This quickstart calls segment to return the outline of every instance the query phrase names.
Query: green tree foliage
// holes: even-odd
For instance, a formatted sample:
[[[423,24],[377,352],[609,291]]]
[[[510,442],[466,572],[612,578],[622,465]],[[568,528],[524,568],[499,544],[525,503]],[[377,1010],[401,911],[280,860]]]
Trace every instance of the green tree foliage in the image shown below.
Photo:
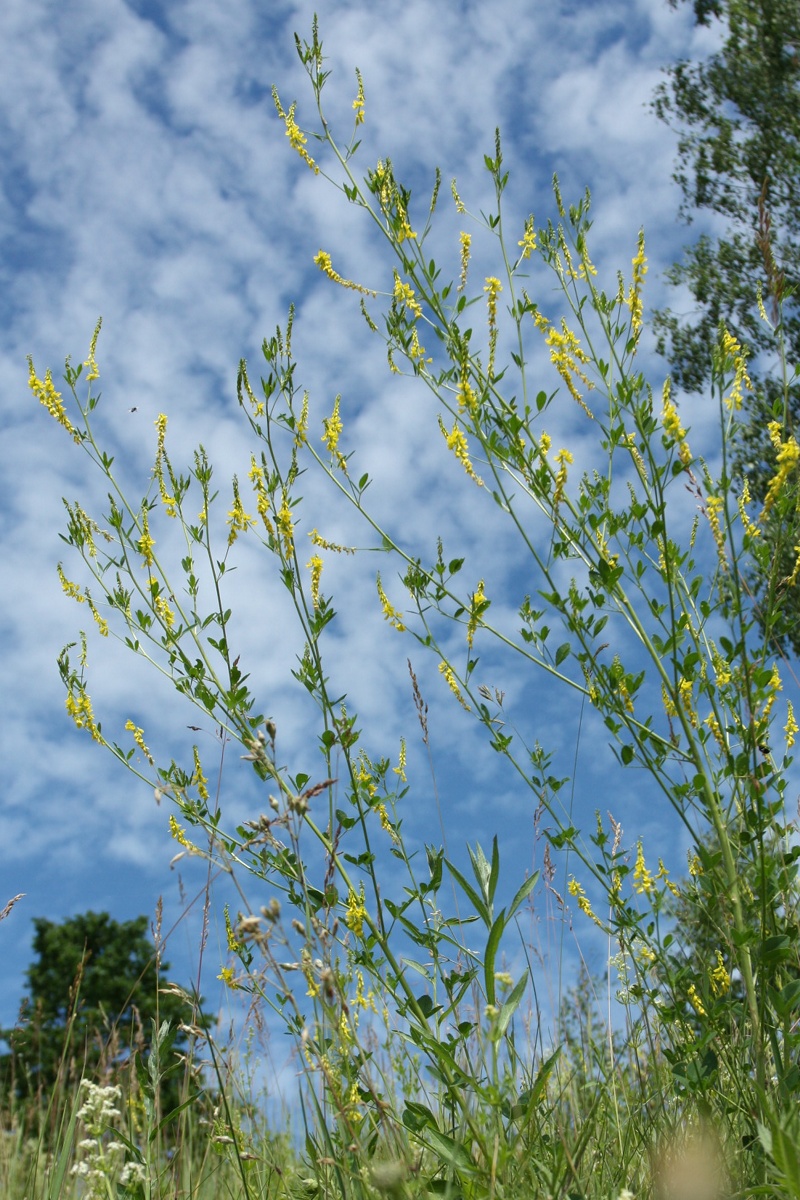
[[[23,1004],[20,1021],[14,1029],[0,1031],[12,1049],[0,1058],[0,1081],[22,1098],[50,1090],[60,1073],[94,1076],[127,1060],[136,1049],[146,1057],[152,1040],[153,1024],[168,1021],[175,1029],[190,1016],[185,1001],[176,994],[160,991],[160,977],[170,968],[166,961],[157,962],[156,949],[147,935],[147,917],[118,922],[105,913],[86,912],[57,922],[44,918],[34,918],[33,961],[26,974],[28,994]]]
[[[660,311],[655,318],[660,350],[668,357],[675,381],[688,391],[703,391],[711,376],[711,348],[721,322],[751,352],[749,414],[735,447],[735,473],[747,478],[752,495],[763,501],[768,486],[773,450],[768,425],[777,419],[784,437],[794,429],[800,416],[800,389],[793,380],[787,390],[774,367],[774,337],[769,323],[780,327],[790,364],[800,361],[800,313],[794,298],[800,274],[800,9],[795,0],[693,0],[697,23],[724,29],[721,48],[702,62],[682,61],[670,68],[654,99],[655,113],[679,133],[676,178],[683,192],[682,214],[689,222],[697,212],[706,212],[726,223],[720,235],[702,234],[669,273],[670,283],[687,289],[693,301],[688,312]],[[773,522],[766,522],[765,534],[772,547],[769,572],[756,571],[753,580],[762,612],[768,608],[767,592],[780,593],[794,569],[799,530],[784,530],[780,538]],[[798,604],[788,588],[766,633],[800,651]]]

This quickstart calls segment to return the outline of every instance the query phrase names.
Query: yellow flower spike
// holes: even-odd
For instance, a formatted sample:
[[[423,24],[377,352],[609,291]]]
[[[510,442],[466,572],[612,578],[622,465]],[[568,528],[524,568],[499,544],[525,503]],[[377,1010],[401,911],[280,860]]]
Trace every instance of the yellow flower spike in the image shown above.
[[[346,546],[331,542],[322,537],[315,528],[308,535],[314,545],[326,550],[337,553],[342,553],[352,555],[356,553],[356,548]]]
[[[469,372],[469,360],[466,354],[462,362],[459,383],[457,389],[457,397],[459,410],[468,412],[473,419],[478,413],[478,397],[470,383]]]
[[[487,373],[490,378],[494,375],[495,356],[498,333],[497,328],[497,296],[503,290],[500,280],[495,277],[487,277],[484,286],[484,290],[487,294],[487,299],[489,334],[489,352]]]
[[[401,243],[406,240],[417,239],[417,234],[413,230],[410,224],[407,211],[401,207],[398,200],[398,208],[400,219],[400,227],[397,234],[397,242]]]
[[[403,632],[406,628],[402,621],[402,615],[390,602],[382,586],[380,573],[378,573],[376,579],[377,590],[384,617],[397,631]]]
[[[594,386],[583,371],[581,364],[587,364],[591,361],[581,347],[578,338],[567,326],[566,322],[562,317],[561,332],[548,324],[545,318],[535,319],[541,315],[537,313],[534,318],[539,328],[547,331],[545,341],[550,350],[550,359],[573,397],[592,420],[594,416],[583,399],[574,380],[578,379],[590,389]]]
[[[98,320],[91,340],[89,354],[83,365],[89,369],[86,377],[87,384],[99,378],[99,370],[95,358],[97,342],[102,324],[102,316]]]
[[[469,454],[466,436],[455,421],[452,431],[448,433],[440,416],[438,420],[440,430],[449,448],[464,468],[469,477],[480,487],[484,486],[482,479],[475,473]]]
[[[143,560],[142,565],[144,569],[152,570],[154,564],[153,547],[156,541],[150,536],[147,509],[142,510],[142,532],[140,537],[136,543],[137,548],[142,555]]]
[[[356,74],[358,87],[356,99],[352,102],[352,107],[355,112],[355,122],[356,126],[363,124],[365,117],[365,102],[363,81],[360,70],[356,67]]]
[[[441,661],[439,665],[439,671],[444,677],[451,691],[465,711],[470,712],[471,708],[463,696],[459,687],[452,668],[445,661]]]
[[[654,879],[651,873],[646,866],[642,843],[640,840],[637,844],[637,856],[633,874],[634,885],[634,889],[637,893],[652,896],[655,891]]]
[[[125,729],[132,734],[134,742],[148,762],[151,767],[155,767],[155,763],[151,753],[145,742],[143,729],[135,725],[133,721],[129,719],[125,725]]]
[[[530,258],[532,252],[537,248],[536,233],[534,225],[534,219],[531,214],[526,220],[523,239],[518,242],[518,245],[521,249],[520,259],[526,259]]]
[[[164,476],[164,463],[168,463],[165,447],[165,440],[168,418],[164,413],[158,415],[155,424],[157,431],[157,448],[154,474],[158,482],[161,499],[168,517],[177,518],[177,507],[175,499],[168,491]]]
[[[405,738],[401,738],[399,750],[398,765],[392,769],[394,773],[398,775],[402,782],[407,782],[406,775],[406,768],[407,754]]]
[[[344,457],[338,452],[338,444],[343,428],[343,424],[340,413],[340,405],[341,397],[337,394],[331,416],[323,419],[324,432],[321,439],[325,444],[331,456],[336,458],[340,468],[345,466]]]
[[[460,276],[457,291],[459,292],[463,291],[466,285],[471,249],[472,235],[462,231],[459,236],[460,240]]]
[[[363,923],[368,914],[366,909],[363,883],[361,884],[358,896],[351,888],[348,898],[345,915],[345,922],[347,926],[356,937],[363,937]]]
[[[425,348],[420,344],[416,327],[413,327],[411,333],[410,344],[407,351],[408,356],[416,368],[420,368],[424,365],[433,362],[431,357],[425,358]]]
[[[310,585],[311,589],[312,603],[315,610],[319,609],[320,601],[320,581],[324,563],[320,555],[314,554],[306,565],[311,573],[311,581]]]
[[[286,135],[289,139],[292,147],[315,174],[319,174],[319,168],[306,149],[307,139],[298,126],[295,119],[296,103],[292,103],[288,113],[283,110],[277,90],[274,86],[271,93],[279,116],[284,122]]]
[[[724,398],[724,402],[729,411],[738,411],[742,408],[743,400],[743,389],[752,390],[752,385],[746,369],[746,353],[736,338],[724,328],[722,336],[722,353],[725,358],[732,360],[734,369],[734,380],[730,393]]]
[[[186,835],[185,831],[178,821],[174,814],[170,814],[169,819],[169,825],[171,836],[183,847],[191,854],[195,854],[199,853],[196,847],[191,843]]]
[[[39,379],[36,375],[33,363],[32,357],[28,355],[29,375],[29,388],[54,419],[72,436],[74,441],[79,444],[81,440],[81,436],[70,421],[65,410],[61,394],[56,391],[52,381],[51,373],[48,368],[44,380]]]
[[[645,245],[644,236],[644,230],[639,233],[637,253],[632,261],[633,271],[633,281],[626,298],[626,302],[631,312],[631,327],[636,336],[641,329],[643,322],[642,316],[643,312],[643,306],[641,296],[641,291],[647,271],[647,261],[644,250]]]
[[[710,973],[710,980],[713,993],[715,997],[719,997],[723,995],[730,989],[731,983],[731,977],[725,966],[722,953],[718,950],[716,953],[717,965]]]
[[[483,612],[488,608],[489,604],[486,597],[484,587],[485,587],[484,580],[481,580],[478,585],[477,590],[473,593],[470,608],[470,614],[467,629],[467,645],[471,651],[475,634]]]
[[[568,883],[568,893],[576,899],[579,909],[599,927],[605,931],[605,927],[592,909],[590,902],[581,885],[573,876]]]
[[[72,718],[77,729],[86,729],[91,733],[93,740],[103,744],[103,738],[94,718],[92,702],[84,686],[78,686],[76,690],[71,690],[66,699],[65,704],[68,713]]]
[[[68,580],[65,575],[60,562],[57,567],[57,572],[64,594],[79,603],[84,603],[86,598],[78,585]]]
[[[87,589],[86,595],[86,599],[93,618],[98,628],[100,635],[104,637],[108,637],[109,630],[107,621],[99,612]]]
[[[270,536],[274,536],[275,531],[270,516],[270,500],[266,485],[264,469],[256,462],[255,457],[251,454],[251,466],[248,476],[252,483],[256,496],[258,513],[267,532]]]
[[[794,714],[793,706],[790,699],[787,703],[787,721],[784,729],[786,736],[786,744],[788,750],[794,745],[796,735],[800,729]]]
[[[396,269],[394,272],[394,279],[393,296],[395,301],[400,305],[404,305],[411,313],[415,320],[421,318],[423,314],[421,306],[412,287],[408,284],[402,282]]]
[[[239,492],[238,478],[234,475],[232,484],[233,492],[233,507],[228,513],[227,523],[230,528],[227,543],[229,547],[233,545],[240,533],[246,532],[249,527],[255,526],[255,519],[244,511]]]
[[[198,748],[195,744],[193,747],[193,763],[194,769],[191,784],[197,787],[198,793],[202,800],[208,801],[209,795],[207,784],[209,782],[203,773]]]
[[[687,995],[690,1002],[698,1015],[702,1017],[707,1014],[699,994],[694,984],[691,984],[688,989]]]
[[[721,566],[727,571],[728,566],[724,534],[721,526],[720,515],[724,507],[723,497],[708,496],[706,500],[706,513],[716,546]]]
[[[781,438],[781,428],[778,422],[773,421],[768,424],[768,430],[771,440],[777,451],[777,470],[768,487],[764,502],[764,506],[759,519],[762,523],[765,520],[785,486],[788,479],[797,469],[800,458],[800,447],[792,434],[785,443]]]
[[[564,491],[567,480],[567,467],[574,462],[573,456],[569,450],[563,448],[557,452],[555,457],[558,464],[558,470],[556,474],[555,485],[555,489],[553,497],[553,507],[557,508],[564,496]]]
[[[681,895],[680,890],[669,878],[668,871],[662,859],[658,858],[659,868],[655,879],[661,879],[672,894],[678,899]]]
[[[287,493],[283,490],[281,507],[276,514],[276,520],[277,528],[283,540],[286,558],[291,558],[294,547],[294,527]]]
[[[225,984],[225,986],[232,990],[237,990],[240,986],[235,979],[235,973],[233,968],[229,966],[221,967],[220,973],[215,977]]]
[[[346,289],[353,290],[363,295],[376,298],[376,292],[352,281],[344,278],[333,269],[331,256],[328,252],[321,250],[314,256],[313,261],[331,281],[336,283]]]
[[[307,391],[304,391],[303,395],[300,418],[296,426],[294,442],[295,447],[299,447],[305,444],[307,439],[308,422],[309,414],[309,396]]]
[[[230,917],[229,908],[228,904],[224,904],[223,912],[226,935],[226,939],[228,950],[232,953],[238,953],[242,948],[242,944],[237,939],[235,935]]]
[[[757,524],[750,520],[749,516],[746,511],[747,506],[752,502],[748,481],[745,477],[742,482],[741,491],[737,501],[737,505],[742,525],[747,535],[751,538],[757,538],[762,534]]]
[[[466,208],[463,203],[458,192],[455,178],[453,178],[451,182],[451,191],[457,211],[460,215],[466,214]]]

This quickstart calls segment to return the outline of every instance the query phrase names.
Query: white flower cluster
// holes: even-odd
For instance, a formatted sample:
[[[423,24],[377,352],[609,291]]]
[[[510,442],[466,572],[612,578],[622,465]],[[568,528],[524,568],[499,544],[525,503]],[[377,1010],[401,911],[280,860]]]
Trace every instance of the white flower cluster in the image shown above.
[[[109,1195],[109,1187],[116,1179],[124,1187],[144,1180],[144,1168],[139,1162],[125,1161],[127,1146],[113,1139],[114,1122],[121,1116],[117,1103],[122,1095],[117,1086],[102,1087],[84,1078],[80,1086],[85,1098],[77,1114],[87,1136],[77,1143],[82,1157],[72,1168],[72,1174],[86,1182],[85,1200],[101,1200]]]

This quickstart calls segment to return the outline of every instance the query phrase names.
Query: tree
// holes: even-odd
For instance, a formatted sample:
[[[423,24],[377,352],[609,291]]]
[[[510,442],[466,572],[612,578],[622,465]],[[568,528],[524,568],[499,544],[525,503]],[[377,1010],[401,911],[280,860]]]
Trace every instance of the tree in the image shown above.
[[[152,1041],[152,1023],[169,1022],[175,1029],[190,1016],[185,1002],[179,996],[159,990],[160,976],[170,968],[168,962],[158,961],[155,947],[147,936],[147,917],[118,922],[105,913],[86,912],[58,923],[42,917],[34,919],[34,960],[26,972],[28,993],[18,1026],[0,1033],[12,1049],[0,1058],[0,1081],[22,1098],[51,1091],[61,1071],[92,1076],[101,1066],[111,1066],[126,1062],[135,1049],[146,1057]],[[185,1044],[185,1037],[178,1037],[178,1045]]]
[[[794,0],[693,0],[697,24],[723,23],[726,31],[721,49],[702,62],[682,61],[670,68],[654,99],[655,113],[679,132],[676,178],[683,192],[682,215],[690,222],[695,212],[707,212],[727,222],[722,235],[702,234],[667,275],[671,285],[687,287],[694,303],[690,312],[660,311],[655,318],[659,348],[668,358],[675,382],[692,393],[705,389],[711,375],[711,351],[721,322],[751,352],[748,418],[734,447],[734,472],[747,480],[753,497],[764,501],[775,451],[768,424],[776,420],[785,439],[800,419],[800,387],[792,380],[785,403],[784,381],[774,372],[774,339],[770,324],[779,328],[790,363],[800,361],[800,314],[795,298],[800,275],[800,9]],[[784,583],[794,575],[800,528],[779,531],[769,519],[764,528],[769,570],[756,569],[752,581],[762,613],[771,607],[775,613],[764,633],[800,652],[800,603]],[[777,605],[767,604],[768,593],[781,598]]]

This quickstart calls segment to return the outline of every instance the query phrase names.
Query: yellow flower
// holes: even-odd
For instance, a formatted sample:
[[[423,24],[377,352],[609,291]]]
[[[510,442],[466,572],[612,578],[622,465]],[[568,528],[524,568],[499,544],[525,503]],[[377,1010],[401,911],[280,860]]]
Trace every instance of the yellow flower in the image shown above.
[[[521,259],[528,259],[537,246],[535,229],[533,216],[529,216],[526,221],[523,239],[517,243],[521,248]]]
[[[593,419],[593,415],[584,401],[575,383],[575,378],[579,379],[589,388],[594,387],[579,364],[587,364],[591,361],[581,347],[575,334],[568,328],[566,321],[562,318],[560,333],[554,326],[548,326],[543,317],[544,325],[548,330],[545,340],[550,350],[550,358],[574,399],[579,403],[589,417]],[[541,326],[538,320],[537,325]]]
[[[631,312],[631,324],[634,334],[638,334],[642,326],[642,317],[643,307],[641,297],[641,290],[647,270],[647,262],[644,250],[644,231],[639,232],[637,255],[632,259],[633,271],[633,281],[626,300]]]
[[[786,735],[786,743],[787,749],[791,748],[794,744],[796,735],[800,729],[794,714],[793,706],[790,699],[787,703],[787,722],[784,728]]]
[[[452,669],[446,662],[441,661],[439,665],[439,671],[444,677],[451,691],[464,709],[468,712],[472,709],[463,697]]]
[[[688,989],[688,997],[697,1014],[702,1017],[706,1015],[706,1011],[698,992],[694,984],[691,984]]]
[[[321,536],[315,528],[308,535],[311,539],[313,544],[329,551],[337,553],[342,553],[351,555],[356,553],[356,548],[352,547],[348,547],[328,541]]]
[[[285,123],[285,132],[290,141],[292,147],[315,174],[319,173],[319,168],[306,150],[307,139],[298,126],[295,119],[296,102],[292,104],[287,114],[283,109],[279,99],[277,89],[273,87],[272,91],[273,99],[279,116]]]
[[[357,98],[352,102],[352,107],[355,111],[355,122],[357,126],[364,122],[364,114],[365,102],[363,80],[360,71],[356,68],[356,74],[358,85]]]
[[[234,968],[227,966],[222,968],[217,978],[232,990],[236,990],[240,986],[235,980]]]
[[[136,726],[132,720],[127,720],[124,728],[131,733],[136,744],[151,766],[155,766],[154,760],[144,740],[143,729]]]
[[[785,443],[781,439],[781,428],[779,422],[773,421],[768,424],[769,435],[777,452],[776,460],[778,468],[768,487],[760,520],[764,521],[784,488],[787,481],[797,468],[800,457],[800,447],[792,434]]]
[[[746,354],[737,339],[725,329],[722,335],[722,354],[725,360],[732,361],[734,372],[734,381],[729,395],[724,398],[724,402],[730,411],[737,411],[741,409],[743,402],[743,389],[752,390],[752,385],[746,369]],[[763,309],[763,301],[760,305]]]
[[[80,686],[76,689],[70,690],[65,702],[67,710],[78,729],[87,728],[91,734],[93,739],[101,743],[103,739],[94,717],[91,699],[83,686]]]
[[[634,888],[637,893],[651,895],[654,893],[655,889],[653,877],[646,866],[641,840],[637,844],[637,856],[633,874],[634,884]]]
[[[451,182],[451,191],[456,207],[456,211],[460,214],[466,213],[466,209],[462,201],[458,192],[455,177]]]
[[[708,496],[706,500],[706,512],[717,550],[721,566],[727,570],[727,559],[724,534],[721,526],[720,514],[725,506],[722,497],[714,496]]]
[[[332,415],[323,419],[324,432],[321,440],[324,442],[330,454],[339,460],[340,466],[343,460],[338,451],[338,442],[343,429],[343,424],[340,414],[340,398],[338,394],[335,399]]]
[[[363,936],[363,923],[368,914],[365,905],[364,889],[362,884],[358,895],[351,889],[349,893],[345,916],[345,923],[357,938]]]
[[[73,438],[76,443],[80,443],[81,436],[71,423],[66,413],[60,393],[56,391],[52,382],[51,371],[47,370],[44,381],[37,377],[34,369],[32,357],[28,356],[29,372],[29,387],[38,400],[45,406],[50,414]]]
[[[229,547],[235,542],[240,532],[246,532],[248,528],[255,525],[255,519],[244,511],[239,492],[238,478],[234,475],[232,484],[233,490],[233,507],[228,513],[228,523],[230,530],[227,543]]]
[[[402,614],[390,602],[382,586],[380,573],[378,573],[376,580],[377,590],[384,617],[394,628],[400,632],[405,631],[405,626],[402,621]]]
[[[407,307],[415,319],[421,318],[423,314],[421,306],[415,295],[413,288],[408,284],[402,282],[396,270],[394,271],[394,282],[393,295],[396,302]]]
[[[498,332],[497,327],[497,296],[502,290],[502,283],[495,277],[487,277],[485,283],[484,290],[487,294],[487,298],[489,333],[489,353],[487,373],[490,378],[494,375],[495,356]]]
[[[469,649],[473,647],[474,636],[483,612],[488,608],[489,604],[484,589],[484,582],[482,579],[478,585],[477,590],[473,593],[467,630],[467,642]]]
[[[711,971],[710,976],[712,990],[715,997],[723,996],[729,989],[731,984],[731,977],[725,966],[722,954],[719,950],[716,952],[717,962],[717,966]]]
[[[174,814],[170,814],[169,821],[170,832],[173,838],[190,853],[194,854],[198,853],[197,849],[188,839],[184,830],[177,820]]]
[[[151,537],[149,530],[148,518],[146,508],[142,512],[142,533],[136,544],[139,551],[143,557],[143,567],[147,569],[152,569],[154,560],[152,551],[156,541]]]
[[[78,585],[68,580],[63,571],[60,562],[57,567],[57,571],[60,582],[65,595],[79,603],[85,602],[85,597]]]
[[[575,898],[581,911],[603,930],[604,928],[602,923],[593,911],[590,902],[581,885],[573,876],[568,883],[568,893]]]
[[[154,471],[159,487],[159,492],[167,514],[171,518],[177,518],[177,505],[174,497],[167,488],[164,476],[164,463],[171,476],[171,470],[165,449],[165,439],[168,417],[163,413],[158,415],[155,423],[157,430],[157,450]]]
[[[202,800],[206,801],[210,798],[207,786],[207,779],[204,775],[202,770],[201,763],[197,746],[193,746],[193,761],[194,769],[191,783],[197,787],[198,793]]]
[[[255,457],[251,454],[251,467],[248,475],[253,485],[257,501],[257,510],[267,532],[270,536],[274,536],[274,527],[270,518],[270,503],[266,485],[264,468],[256,462]]]
[[[96,347],[102,323],[102,317],[98,319],[91,342],[89,354],[83,365],[89,369],[86,377],[87,384],[99,378],[99,370],[95,359]]]
[[[553,497],[553,505],[555,509],[558,506],[563,498],[565,485],[567,480],[567,465],[573,463],[574,459],[570,451],[566,449],[562,449],[556,453],[556,461],[559,465],[555,481],[555,489]]]
[[[331,255],[327,252],[320,250],[314,257],[314,261],[328,278],[343,287],[360,293],[375,298],[377,293],[341,276],[333,269],[332,264]]]
[[[466,436],[455,421],[452,431],[448,433],[440,416],[439,419],[439,426],[448,446],[473,481],[479,486],[483,487],[483,482],[474,470],[469,454]]]
[[[287,558],[291,557],[294,547],[293,536],[294,531],[291,510],[286,492],[282,492],[282,501],[281,506],[276,515],[277,528],[283,539],[285,554]]]
[[[321,575],[324,564],[323,559],[318,554],[314,554],[306,565],[311,573],[311,593],[313,606],[315,610],[319,608],[320,598],[320,583]]]
[[[403,782],[407,782],[405,773],[406,763],[406,743],[405,738],[401,738],[400,743],[398,766],[392,768],[393,772],[398,775]]]
[[[471,248],[472,235],[462,231],[460,234],[460,276],[457,290],[461,293],[466,285]]]

